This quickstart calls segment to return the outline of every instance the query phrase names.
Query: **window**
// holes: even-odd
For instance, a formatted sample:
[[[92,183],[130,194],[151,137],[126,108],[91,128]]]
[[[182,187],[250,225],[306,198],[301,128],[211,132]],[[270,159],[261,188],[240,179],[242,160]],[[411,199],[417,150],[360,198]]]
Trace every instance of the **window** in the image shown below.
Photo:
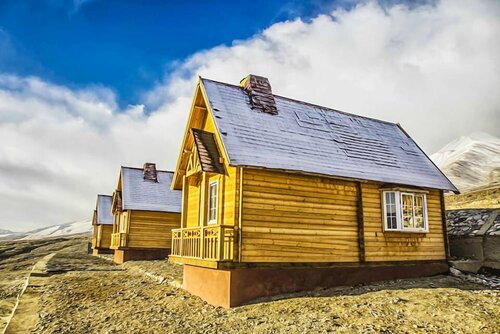
[[[214,181],[209,184],[208,215],[208,224],[216,224],[217,222],[218,197],[218,181]]]
[[[394,231],[427,232],[428,230],[427,222],[426,195],[422,193],[417,193],[394,191],[384,191],[382,197],[383,199],[384,231]]]
[[[126,227],[126,217],[125,213],[122,213],[121,215],[121,219],[118,221],[121,223],[120,226],[120,233],[125,233],[127,232]]]

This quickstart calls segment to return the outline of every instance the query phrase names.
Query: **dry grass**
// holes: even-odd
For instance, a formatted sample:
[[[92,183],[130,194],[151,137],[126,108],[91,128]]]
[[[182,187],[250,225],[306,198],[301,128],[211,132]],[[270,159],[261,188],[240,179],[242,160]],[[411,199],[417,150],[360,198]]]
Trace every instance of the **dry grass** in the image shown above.
[[[479,189],[467,192],[457,195],[447,195],[445,199],[446,210],[463,209],[490,208],[500,208],[500,186],[483,189]]]

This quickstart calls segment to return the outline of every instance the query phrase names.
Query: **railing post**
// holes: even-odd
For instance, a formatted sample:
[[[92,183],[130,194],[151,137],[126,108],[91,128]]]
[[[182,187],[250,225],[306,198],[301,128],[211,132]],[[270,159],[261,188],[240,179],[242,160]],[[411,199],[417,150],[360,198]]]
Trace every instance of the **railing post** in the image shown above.
[[[204,232],[205,226],[201,226],[200,229],[200,257],[201,259],[205,258],[204,240],[205,236],[205,230]]]
[[[183,229],[181,227],[180,232],[180,237],[178,242],[180,242],[179,249],[179,255],[182,256],[183,256],[184,233]]]
[[[224,230],[221,224],[218,228],[218,234],[217,238],[218,242],[217,260],[222,260],[224,244],[224,235],[223,237]]]

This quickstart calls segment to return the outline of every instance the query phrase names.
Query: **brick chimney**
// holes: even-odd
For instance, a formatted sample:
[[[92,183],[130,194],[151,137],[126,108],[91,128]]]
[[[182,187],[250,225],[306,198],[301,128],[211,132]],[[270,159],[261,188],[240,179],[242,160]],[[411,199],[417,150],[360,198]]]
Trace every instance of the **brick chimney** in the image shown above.
[[[240,81],[240,85],[246,92],[249,96],[252,109],[258,109],[259,111],[267,113],[273,115],[277,115],[278,113],[274,97],[272,93],[271,86],[268,79],[264,77],[253,75],[249,75]]]
[[[144,180],[148,180],[156,182],[158,182],[157,175],[156,164],[154,163],[145,163],[143,166],[143,176]]]

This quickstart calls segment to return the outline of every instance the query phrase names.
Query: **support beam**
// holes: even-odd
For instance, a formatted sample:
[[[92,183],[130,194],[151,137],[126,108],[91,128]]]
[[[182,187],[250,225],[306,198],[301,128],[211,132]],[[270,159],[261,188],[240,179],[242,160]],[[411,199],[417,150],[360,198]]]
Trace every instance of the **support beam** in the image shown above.
[[[187,204],[188,206],[189,187],[186,175],[182,175],[182,191],[181,222],[181,227],[183,228],[187,227],[188,209]]]
[[[450,253],[448,236],[447,227],[446,213],[445,206],[444,191],[441,190],[440,193],[441,214],[442,225],[445,251],[446,260],[449,261],[450,257]]]
[[[356,182],[357,205],[357,216],[358,236],[359,258],[359,262],[364,263],[365,261],[365,253],[364,230],[364,224],[363,207],[363,203],[362,186],[361,182]]]

